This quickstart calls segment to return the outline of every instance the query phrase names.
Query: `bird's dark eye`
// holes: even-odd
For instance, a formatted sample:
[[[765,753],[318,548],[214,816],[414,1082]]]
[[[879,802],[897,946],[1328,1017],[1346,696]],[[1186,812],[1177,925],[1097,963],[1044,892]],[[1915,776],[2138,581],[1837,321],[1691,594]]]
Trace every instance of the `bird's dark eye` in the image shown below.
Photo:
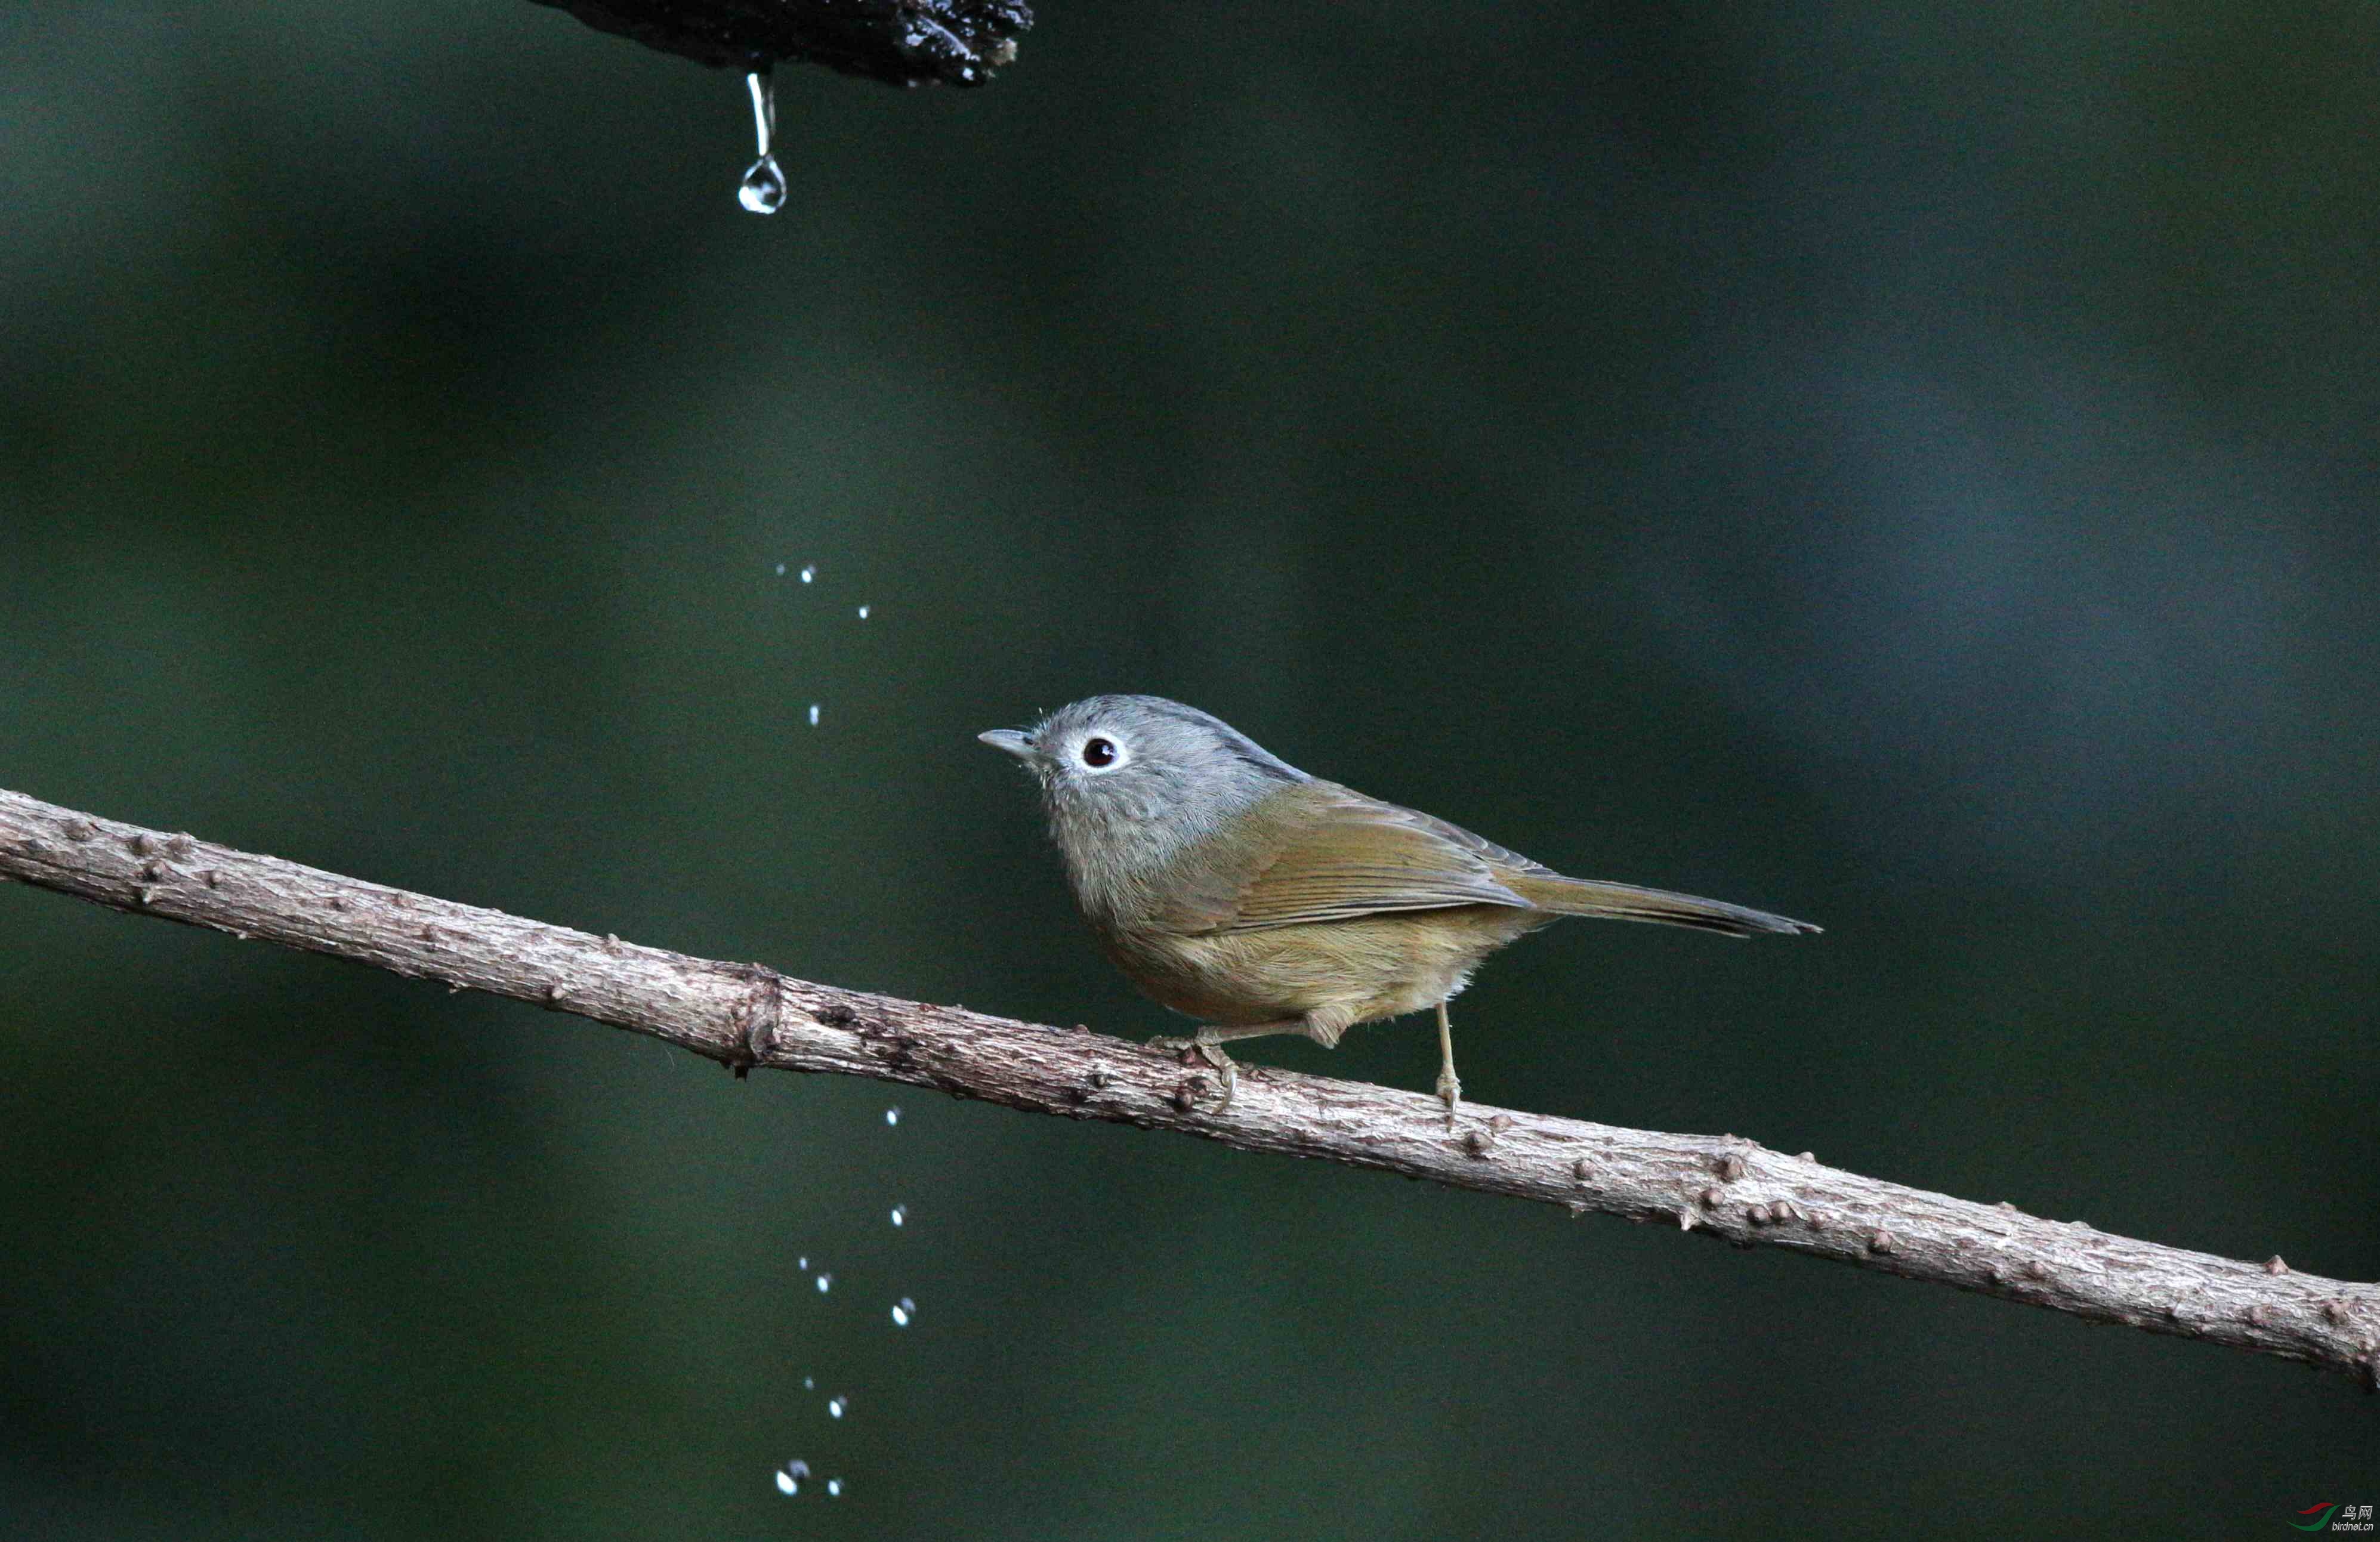
[[[1103,768],[1112,763],[1117,759],[1117,748],[1111,741],[1104,737],[1092,737],[1085,742],[1080,752],[1083,763],[1092,768]]]

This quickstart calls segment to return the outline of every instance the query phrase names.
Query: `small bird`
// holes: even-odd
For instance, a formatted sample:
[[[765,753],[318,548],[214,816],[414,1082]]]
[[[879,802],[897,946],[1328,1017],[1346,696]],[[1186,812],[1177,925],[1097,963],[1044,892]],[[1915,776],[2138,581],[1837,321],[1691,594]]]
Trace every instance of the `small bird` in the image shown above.
[[[1437,1087],[1452,1126],[1460,1103],[1447,1004],[1488,955],[1525,933],[1569,915],[1671,924],[1729,935],[1816,933],[1817,926],[1730,904],[1615,882],[1570,879],[1453,824],[1299,771],[1208,713],[1151,695],[1098,695],[1061,708],[1028,728],[988,730],[979,740],[1021,758],[1036,778],[1075,901],[1107,954],[1142,993],[1204,1024],[1193,1036],[1151,1043],[1199,1055],[1223,1075],[1226,1109],[1238,1086],[1226,1041],[1295,1032],[1331,1048],[1350,1026],[1435,1007],[1443,1062]]]

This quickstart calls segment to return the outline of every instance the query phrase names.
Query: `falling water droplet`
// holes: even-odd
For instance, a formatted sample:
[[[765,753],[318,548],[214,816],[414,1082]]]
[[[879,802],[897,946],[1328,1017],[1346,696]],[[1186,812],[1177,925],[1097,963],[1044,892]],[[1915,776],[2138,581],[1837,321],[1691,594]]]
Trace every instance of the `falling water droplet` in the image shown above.
[[[897,1125],[901,1116],[901,1110],[897,1105],[887,1109],[884,1115],[885,1123],[889,1125]]]
[[[827,1293],[831,1290],[833,1278],[831,1273],[821,1272],[817,1276],[816,1288],[821,1293]]]
[[[847,1399],[844,1396],[838,1395],[829,1400],[828,1408],[831,1417],[838,1419],[843,1417],[847,1407]]]
[[[817,574],[816,565],[806,565],[800,571],[799,576],[800,581],[805,584],[814,583]]]
[[[904,1297],[891,1307],[891,1317],[895,1326],[907,1327],[913,1319],[916,1312],[915,1303],[911,1298]]]
[[[806,1462],[796,1460],[788,1462],[775,1475],[775,1484],[781,1493],[789,1496],[798,1494],[801,1480],[810,1475],[810,1469]]]
[[[842,1491],[842,1480],[838,1478],[830,1478],[826,1484],[826,1492],[829,1497],[839,1497]]]
[[[788,569],[786,564],[781,562],[775,565],[774,572],[777,577],[783,577]]]
[[[805,1376],[803,1379],[804,1390],[815,1390],[815,1378],[811,1376]]]
[[[810,1264],[808,1258],[805,1255],[797,1259],[797,1268],[801,1270],[807,1272]]]
[[[786,193],[785,178],[773,154],[774,119],[773,81],[767,71],[753,71],[747,74],[747,90],[752,102],[758,158],[745,173],[738,189],[738,200],[744,209],[756,214],[773,214],[783,205]]]
[[[820,719],[820,704],[813,703],[808,708],[808,721],[810,726],[818,726]]]
[[[857,618],[864,621],[869,617],[871,607],[864,604],[856,608]]]
[[[897,1228],[905,1225],[907,1212],[905,1205],[897,1205],[890,1211],[890,1220],[892,1224]]]

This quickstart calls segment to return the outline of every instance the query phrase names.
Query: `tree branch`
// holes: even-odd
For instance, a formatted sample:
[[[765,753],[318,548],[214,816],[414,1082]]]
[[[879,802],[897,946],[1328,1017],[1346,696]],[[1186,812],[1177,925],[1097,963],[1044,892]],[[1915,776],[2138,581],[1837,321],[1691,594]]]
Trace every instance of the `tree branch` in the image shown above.
[[[844,72],[907,87],[931,81],[962,86],[980,85],[1014,58],[1017,40],[1033,23],[1025,0],[535,0],[572,14],[586,24],[714,67],[765,71],[783,59],[818,64]]]
[[[1249,1067],[1227,1111],[1215,1077],[1173,1057],[1086,1030],[1063,1030],[788,978],[760,965],[709,961],[369,883],[281,860],[86,815],[0,790],[0,875],[128,912],[199,925],[532,1002],[664,1039],[746,1074],[753,1066],[850,1075],[930,1087],[1026,1111],[1178,1131],[1244,1149],[1334,1160],[1464,1188],[1678,1225],[1746,1246],[1763,1244],[2109,1322],[2309,1362],[2380,1387],[2380,1289],[2155,1245],[1882,1182],[1727,1136],[1658,1134],[1475,1106],[1451,1133],[1440,1102],[1426,1095]]]

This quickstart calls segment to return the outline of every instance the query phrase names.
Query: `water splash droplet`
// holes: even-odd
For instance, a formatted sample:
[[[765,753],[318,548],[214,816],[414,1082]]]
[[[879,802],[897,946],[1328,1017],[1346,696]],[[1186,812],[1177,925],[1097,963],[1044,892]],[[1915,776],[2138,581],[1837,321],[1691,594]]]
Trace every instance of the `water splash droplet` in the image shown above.
[[[778,1489],[783,1495],[793,1496],[799,1492],[801,1480],[810,1476],[810,1469],[806,1462],[795,1460],[787,1463],[776,1473],[774,1480]]]
[[[817,1276],[816,1288],[821,1294],[831,1291],[833,1277],[831,1273],[821,1272]]]
[[[844,1396],[838,1395],[829,1400],[828,1410],[831,1417],[839,1419],[844,1416],[847,1407],[847,1399]]]
[[[820,719],[820,704],[811,703],[808,710],[808,721],[809,725],[814,727],[819,725]]]
[[[905,1226],[907,1212],[905,1205],[896,1205],[890,1212],[890,1221],[895,1228]]]
[[[830,1478],[826,1483],[826,1492],[829,1497],[839,1497],[842,1492],[842,1480],[838,1478]]]
[[[897,1106],[887,1108],[884,1117],[885,1123],[889,1125],[897,1125],[901,1117],[901,1109]]]
[[[787,565],[781,562],[775,565],[774,570],[775,576],[781,577],[784,576],[787,570]]]
[[[811,1376],[805,1376],[803,1379],[803,1386],[805,1390],[815,1390],[815,1378]]]
[[[911,1298],[904,1297],[891,1307],[891,1317],[895,1326],[905,1327],[910,1324],[916,1315],[916,1305]]]
[[[800,581],[807,585],[814,582],[817,575],[817,568],[815,565],[806,565],[800,571],[799,576]]]
[[[758,158],[745,173],[738,189],[738,200],[743,208],[755,214],[772,214],[783,206],[786,194],[786,181],[773,153],[774,122],[773,81],[767,71],[753,71],[747,74],[747,90],[752,102]]]
[[[809,1266],[809,1260],[804,1256],[797,1258],[797,1268],[801,1270],[807,1272]]]
[[[856,614],[858,619],[863,621],[869,618],[871,607],[864,604],[856,607]]]

